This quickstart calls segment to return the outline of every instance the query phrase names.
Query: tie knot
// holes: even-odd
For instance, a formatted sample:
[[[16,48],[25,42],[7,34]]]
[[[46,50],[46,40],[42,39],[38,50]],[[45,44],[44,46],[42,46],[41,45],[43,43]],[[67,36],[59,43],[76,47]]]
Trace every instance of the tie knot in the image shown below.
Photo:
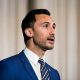
[[[45,63],[43,59],[39,59],[38,62],[42,65],[46,64]]]

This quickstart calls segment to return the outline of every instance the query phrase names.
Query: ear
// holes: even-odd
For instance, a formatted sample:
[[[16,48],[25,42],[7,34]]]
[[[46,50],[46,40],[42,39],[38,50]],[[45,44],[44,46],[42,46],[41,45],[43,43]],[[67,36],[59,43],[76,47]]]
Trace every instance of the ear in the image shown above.
[[[32,37],[33,36],[33,32],[32,28],[27,28],[25,29],[25,33],[28,37]]]

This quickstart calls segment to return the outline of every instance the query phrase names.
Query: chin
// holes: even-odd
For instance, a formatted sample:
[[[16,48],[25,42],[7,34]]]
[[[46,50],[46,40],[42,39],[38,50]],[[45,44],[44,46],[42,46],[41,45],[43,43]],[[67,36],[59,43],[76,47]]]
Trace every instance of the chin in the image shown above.
[[[50,50],[54,48],[54,46],[49,46],[51,47],[46,47],[46,50]]]
[[[54,48],[55,47],[52,47],[50,48],[47,49],[50,50]]]

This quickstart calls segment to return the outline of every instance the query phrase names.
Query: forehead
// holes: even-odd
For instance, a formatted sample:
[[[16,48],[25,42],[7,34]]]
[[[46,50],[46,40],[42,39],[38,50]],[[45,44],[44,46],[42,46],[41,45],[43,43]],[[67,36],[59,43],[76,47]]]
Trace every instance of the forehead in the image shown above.
[[[39,15],[35,15],[36,21],[38,22],[42,22],[44,21],[47,22],[45,21],[49,22],[53,22],[52,18],[51,17],[51,16],[44,14],[37,14]]]

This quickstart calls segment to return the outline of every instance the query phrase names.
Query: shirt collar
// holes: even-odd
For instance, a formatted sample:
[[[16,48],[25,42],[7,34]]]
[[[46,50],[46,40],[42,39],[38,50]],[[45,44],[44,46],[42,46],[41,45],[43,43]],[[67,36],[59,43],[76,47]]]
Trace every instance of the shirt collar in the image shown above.
[[[37,63],[38,65],[39,56],[38,56],[33,52],[29,49],[27,48],[25,48],[24,52],[26,56],[30,61],[36,65]]]

